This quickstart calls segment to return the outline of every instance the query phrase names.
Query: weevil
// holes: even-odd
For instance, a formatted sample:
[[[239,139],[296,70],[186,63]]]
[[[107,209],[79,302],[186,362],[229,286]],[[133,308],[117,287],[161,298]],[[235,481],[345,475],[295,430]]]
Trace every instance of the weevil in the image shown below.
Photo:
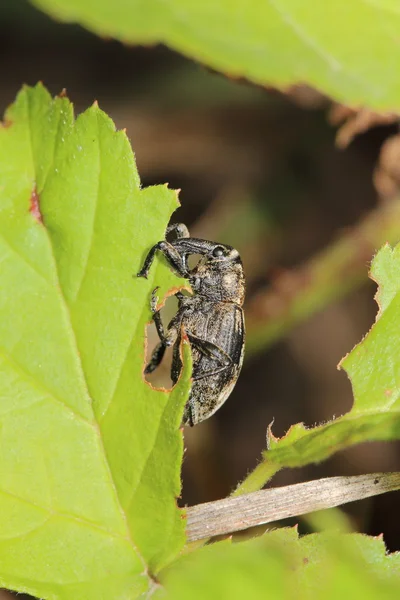
[[[237,250],[228,245],[190,237],[187,227],[183,224],[175,224],[167,228],[166,235],[174,231],[177,237],[171,242],[163,240],[154,245],[148,253],[138,277],[147,277],[156,252],[161,252],[176,273],[189,281],[193,294],[188,296],[179,291],[176,295],[178,302],[178,309],[165,332],[157,304],[157,287],[153,291],[150,303],[154,321],[160,341],[154,350],[150,361],[145,370],[146,375],[153,372],[161,363],[167,347],[173,346],[173,358],[171,372],[171,379],[175,385],[182,368],[180,346],[182,327],[190,341],[193,361],[192,386],[189,398],[184,411],[183,424],[192,426],[212,416],[230,395],[237,381],[243,362],[245,337],[244,316],[242,307],[245,293],[245,280],[241,258]],[[202,255],[195,268],[188,268],[188,258],[192,255]]]

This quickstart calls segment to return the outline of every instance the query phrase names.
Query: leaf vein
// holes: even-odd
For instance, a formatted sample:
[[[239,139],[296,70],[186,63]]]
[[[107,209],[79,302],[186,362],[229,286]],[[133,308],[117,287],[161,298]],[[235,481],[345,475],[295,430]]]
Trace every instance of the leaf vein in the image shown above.
[[[65,402],[65,400],[58,398],[53,391],[48,388],[43,382],[35,378],[32,374],[27,371],[25,367],[16,361],[15,357],[12,356],[7,349],[0,345],[0,356],[7,361],[11,368],[20,375],[20,377],[24,380],[33,388],[47,395],[43,400],[50,400],[63,408],[71,414],[76,419],[94,428],[95,424],[87,419],[82,415],[78,413]],[[9,414],[16,411],[10,410],[5,414]]]

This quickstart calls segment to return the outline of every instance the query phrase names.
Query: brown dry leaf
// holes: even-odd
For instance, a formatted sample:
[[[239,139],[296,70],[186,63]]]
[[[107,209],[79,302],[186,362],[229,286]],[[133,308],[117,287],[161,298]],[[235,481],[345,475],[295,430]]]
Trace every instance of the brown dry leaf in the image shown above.
[[[284,90],[284,94],[295,104],[304,109],[318,109],[327,105],[329,101],[326,95],[323,94],[314,88],[306,84],[294,84],[289,86]]]
[[[400,114],[392,112],[382,113],[372,111],[366,108],[355,110],[340,104],[334,104],[331,109],[328,116],[329,122],[334,125],[339,125],[343,123],[337,132],[336,141],[337,146],[342,149],[346,148],[356,136],[367,131],[371,128],[381,125],[388,125],[396,123],[400,120]]]
[[[374,172],[373,178],[374,184],[380,196],[384,198],[391,198],[399,194],[400,186],[400,134],[397,134],[387,139],[382,146],[378,164]]]

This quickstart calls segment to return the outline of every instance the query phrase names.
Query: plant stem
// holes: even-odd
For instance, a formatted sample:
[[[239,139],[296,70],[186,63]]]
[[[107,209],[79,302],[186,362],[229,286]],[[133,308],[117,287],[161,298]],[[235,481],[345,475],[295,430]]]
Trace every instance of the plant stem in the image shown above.
[[[378,473],[356,476],[344,476],[328,478],[245,494],[238,497],[232,497],[187,508],[187,538],[189,542],[226,534],[290,517],[339,506],[346,503],[400,489],[400,472],[395,473]]]

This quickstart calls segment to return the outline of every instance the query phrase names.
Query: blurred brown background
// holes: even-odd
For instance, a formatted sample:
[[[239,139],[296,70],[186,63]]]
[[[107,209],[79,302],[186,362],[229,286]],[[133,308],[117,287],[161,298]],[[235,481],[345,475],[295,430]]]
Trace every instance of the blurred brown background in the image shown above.
[[[231,81],[162,47],[137,48],[98,38],[78,27],[55,23],[22,0],[3,0],[0,6],[0,61],[1,72],[0,99],[3,112],[23,83],[34,84],[40,79],[54,95],[65,87],[78,113],[96,100],[120,128],[126,127],[135,152],[143,185],[168,182],[171,187],[180,188],[182,206],[174,220],[184,221],[196,235],[236,245],[242,255],[248,277],[248,299],[281,269],[294,268],[330,243],[344,228],[354,224],[378,203],[371,176],[383,140],[395,130],[392,126],[377,127],[356,139],[345,152],[334,148],[335,131],[326,120],[329,102],[303,87],[286,96],[275,91],[258,88],[244,81]],[[229,401],[212,419],[185,433],[187,449],[184,462],[182,503],[193,504],[226,496],[256,464],[265,445],[266,427],[274,419],[274,435],[282,435],[294,422],[303,421],[309,426],[339,415],[351,408],[352,394],[346,375],[335,368],[338,362],[366,332],[375,318],[374,285],[370,282],[342,301],[332,305],[299,326],[279,342],[245,361],[242,375]],[[280,472],[271,485],[280,485],[325,476],[400,469],[398,444],[370,443],[340,453],[318,466]],[[382,532],[390,549],[400,549],[400,527],[397,512],[399,494],[394,493],[345,507],[357,530],[376,535]],[[308,531],[305,522],[299,530]]]

